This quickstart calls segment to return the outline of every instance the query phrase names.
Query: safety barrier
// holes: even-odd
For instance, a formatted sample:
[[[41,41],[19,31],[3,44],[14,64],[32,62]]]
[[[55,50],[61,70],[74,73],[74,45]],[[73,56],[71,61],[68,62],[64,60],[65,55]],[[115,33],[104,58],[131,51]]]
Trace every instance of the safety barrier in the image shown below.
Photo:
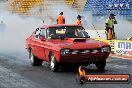
[[[114,53],[115,48],[114,43],[113,39],[112,41],[111,39],[110,42],[111,52]]]
[[[99,38],[96,40],[102,41],[108,43],[111,47],[112,54],[113,53],[119,55],[128,56],[132,58],[132,41],[128,40],[113,40],[99,39]]]
[[[96,38],[96,40],[97,40],[108,43],[110,46],[110,40],[108,40],[101,38]]]
[[[119,55],[132,56],[132,41],[122,40],[114,40],[114,53]]]

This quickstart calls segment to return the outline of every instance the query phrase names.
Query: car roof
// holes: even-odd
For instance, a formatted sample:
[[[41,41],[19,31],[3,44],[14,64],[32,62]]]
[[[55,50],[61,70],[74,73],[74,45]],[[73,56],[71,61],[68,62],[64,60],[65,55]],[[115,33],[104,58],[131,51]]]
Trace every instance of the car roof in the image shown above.
[[[74,24],[55,24],[51,25],[44,25],[40,27],[43,28],[49,28],[56,27],[67,26],[67,27],[76,26],[81,27],[81,26]]]

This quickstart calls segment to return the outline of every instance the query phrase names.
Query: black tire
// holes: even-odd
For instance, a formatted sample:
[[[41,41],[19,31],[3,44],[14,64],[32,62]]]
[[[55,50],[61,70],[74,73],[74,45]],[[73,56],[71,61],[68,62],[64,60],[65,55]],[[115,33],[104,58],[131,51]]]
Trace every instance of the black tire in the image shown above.
[[[30,62],[32,66],[42,66],[42,63],[43,61],[34,56],[31,50],[29,50],[29,56]]]
[[[50,67],[51,71],[56,72],[58,71],[58,66],[59,68],[58,63],[59,62],[57,62],[55,57],[53,53],[50,53]]]
[[[100,61],[95,63],[97,68],[99,69],[97,70],[104,70],[106,65],[106,61]]]

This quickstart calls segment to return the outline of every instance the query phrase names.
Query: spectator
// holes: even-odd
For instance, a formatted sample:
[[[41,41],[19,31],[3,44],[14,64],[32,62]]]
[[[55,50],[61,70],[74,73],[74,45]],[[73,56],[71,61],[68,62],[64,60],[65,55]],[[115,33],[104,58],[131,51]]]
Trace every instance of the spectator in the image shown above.
[[[65,17],[63,16],[63,12],[61,12],[57,18],[56,22],[57,20],[57,24],[65,24]]]

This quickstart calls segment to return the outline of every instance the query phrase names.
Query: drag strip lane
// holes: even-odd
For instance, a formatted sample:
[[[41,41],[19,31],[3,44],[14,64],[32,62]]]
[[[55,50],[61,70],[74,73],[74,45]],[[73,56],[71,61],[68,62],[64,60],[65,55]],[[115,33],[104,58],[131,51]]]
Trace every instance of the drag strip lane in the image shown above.
[[[5,70],[4,73],[8,73],[8,70],[12,73],[14,74],[14,79],[15,77],[18,81],[22,79],[24,81],[22,85],[26,85],[28,86],[20,86],[21,85],[19,82],[18,84],[20,84],[19,86],[16,86],[11,84],[15,83],[14,81],[9,81],[9,83],[6,87],[6,83],[4,87],[4,88],[8,88],[8,86],[12,86],[12,88],[27,88],[32,87],[37,88],[41,87],[39,88],[131,88],[132,83],[130,84],[86,84],[82,86],[77,84],[75,79],[76,75],[76,72],[71,70],[63,70],[59,72],[55,73],[51,72],[49,68],[49,64],[45,63],[44,62],[42,67],[32,67],[30,64],[28,57],[28,53],[26,52],[18,52],[6,53],[2,52],[4,53],[0,53],[0,65],[1,69],[8,69],[7,70],[7,71]],[[117,58],[110,58],[107,60],[107,64],[106,69],[104,72],[99,72],[96,70],[92,70],[88,69],[87,71],[87,75],[88,74],[123,74],[121,73],[126,74],[126,73],[132,75],[132,61],[130,60],[123,59]],[[2,73],[1,75],[2,77],[2,74],[4,79],[4,75]],[[2,81],[3,80],[0,80],[1,83]],[[8,80],[8,78],[5,79]],[[70,68],[69,66],[68,68]],[[16,85],[17,83],[16,81]],[[3,83],[2,85],[4,85]],[[18,75],[20,76],[17,76]],[[26,84],[27,83],[29,84]],[[1,84],[0,85],[1,87]]]

